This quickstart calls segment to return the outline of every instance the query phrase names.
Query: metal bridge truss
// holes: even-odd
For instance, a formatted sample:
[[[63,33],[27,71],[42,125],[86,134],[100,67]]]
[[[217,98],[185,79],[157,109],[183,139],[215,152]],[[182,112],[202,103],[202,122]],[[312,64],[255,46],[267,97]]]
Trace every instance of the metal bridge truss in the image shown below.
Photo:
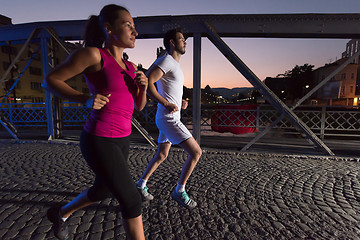
[[[200,100],[201,66],[201,37],[207,37],[251,84],[267,99],[280,115],[270,126],[274,126],[284,117],[288,118],[297,129],[316,147],[329,155],[333,155],[332,151],[323,143],[293,111],[303,101],[312,94],[308,93],[298,104],[291,108],[288,107],[268,88],[258,78],[224,42],[221,37],[251,37],[274,38],[331,38],[354,39],[360,38],[360,14],[272,14],[238,15],[196,15],[174,16],[140,17],[134,18],[140,38],[161,38],[166,31],[175,27],[182,27],[186,33],[194,38],[193,85],[194,102],[193,109],[193,136],[200,142],[201,110]],[[43,66],[43,77],[49,73],[49,52],[48,45],[53,38],[62,46],[62,42],[66,40],[78,40],[82,39],[80,35],[85,28],[86,20],[70,21],[46,22],[13,25],[0,27],[0,45],[25,43],[24,46],[28,44],[31,39],[41,43]],[[49,139],[56,138],[55,126],[57,117],[51,94],[46,90],[46,104],[48,120],[48,129]],[[329,76],[312,91],[314,92],[332,78]],[[0,81],[0,84],[15,64],[15,59]],[[268,129],[257,136],[248,147],[268,131]],[[334,73],[341,70],[340,66]]]
[[[0,108],[5,100],[13,90],[23,74],[37,55],[41,47],[42,50],[44,76],[46,76],[45,72],[47,72],[55,67],[54,62],[54,40],[69,55],[71,51],[67,46],[65,42],[61,39],[53,28],[49,27],[44,27],[43,29],[37,28],[32,32],[23,46],[0,80],[0,83],[10,80],[9,79],[5,79],[10,71],[15,67],[21,56],[28,45],[40,32],[44,30],[51,38],[41,38],[41,45],[32,56],[5,96],[0,103]],[[49,140],[61,137],[63,126],[63,121],[66,119],[70,121],[83,123],[88,116],[88,111],[81,108],[75,107],[75,111],[62,111],[60,105],[59,99],[48,91],[45,92],[46,104],[46,113],[48,129]],[[24,114],[24,116],[19,122],[28,122],[37,123],[42,122],[44,111],[40,111],[41,108],[32,108],[24,109],[27,111],[19,111],[12,109],[12,112],[8,115],[19,119],[17,114]],[[11,135],[18,140],[18,132],[16,128],[4,115],[0,115],[0,122]],[[132,119],[132,124],[154,148],[157,145],[151,136],[139,123],[136,119]],[[44,80],[43,85],[44,89],[48,89]],[[84,111],[84,113],[79,115],[79,109]],[[69,109],[72,107],[64,107],[64,109]],[[71,115],[71,113],[76,113],[76,115]],[[42,126],[37,124],[33,126]]]

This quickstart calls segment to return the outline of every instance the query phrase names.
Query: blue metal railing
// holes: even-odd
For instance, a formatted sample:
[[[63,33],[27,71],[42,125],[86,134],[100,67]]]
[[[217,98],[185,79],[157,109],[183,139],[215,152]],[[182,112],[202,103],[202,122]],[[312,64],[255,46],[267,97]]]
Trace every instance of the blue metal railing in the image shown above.
[[[357,108],[351,109],[341,109],[320,107],[304,110],[294,110],[298,117],[302,119],[307,125],[311,129],[323,138],[326,135],[344,135],[360,136],[360,113]],[[276,119],[280,115],[277,111],[268,106],[261,106],[254,110],[238,109],[219,109],[215,106],[202,105],[201,126],[203,130],[210,130],[214,127],[254,127],[258,129],[263,129]],[[0,115],[6,119],[15,127],[46,127],[47,123],[46,104],[42,102],[40,103],[20,103],[4,104],[0,108]],[[72,102],[62,102],[61,109],[62,125],[65,127],[80,127],[85,123],[90,113],[90,109]],[[146,108],[140,112],[135,111],[134,116],[140,124],[146,128],[148,126],[155,126],[156,105],[148,104]],[[182,110],[182,121],[189,126],[192,124],[192,110],[191,107],[186,110]],[[291,130],[293,127],[290,121],[286,119],[282,119],[274,128]],[[244,121],[237,121],[241,115]]]
[[[14,126],[22,126],[27,127],[42,126],[46,126],[47,116],[46,114],[45,103],[12,103],[10,104],[3,104],[0,110],[1,114],[7,118]]]
[[[46,105],[44,101],[40,103],[18,103],[4,104],[0,109],[0,113],[8,119],[14,126],[19,127],[43,127],[47,126]],[[64,102],[61,108],[64,126],[81,126],[85,123],[88,116],[91,110],[82,106],[66,106],[74,103]]]
[[[61,108],[62,118],[64,126],[82,126],[86,121],[90,113],[90,109],[84,106],[64,106]]]

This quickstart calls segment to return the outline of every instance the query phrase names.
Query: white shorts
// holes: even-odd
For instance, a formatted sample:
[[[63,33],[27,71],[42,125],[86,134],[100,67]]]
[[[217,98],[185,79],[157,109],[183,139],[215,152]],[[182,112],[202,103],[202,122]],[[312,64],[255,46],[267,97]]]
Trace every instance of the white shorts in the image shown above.
[[[162,143],[169,142],[172,144],[178,144],[192,137],[192,135],[188,129],[186,127],[180,120],[180,119],[172,116],[172,117],[168,115],[166,116],[156,117],[156,124],[159,130],[159,132],[158,143]]]

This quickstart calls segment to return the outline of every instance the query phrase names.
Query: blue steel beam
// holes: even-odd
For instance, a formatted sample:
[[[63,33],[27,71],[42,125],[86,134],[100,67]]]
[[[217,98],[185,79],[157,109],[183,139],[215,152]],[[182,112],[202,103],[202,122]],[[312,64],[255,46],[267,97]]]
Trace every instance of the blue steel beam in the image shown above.
[[[55,139],[54,117],[54,111],[52,102],[52,97],[50,91],[45,87],[45,94],[46,110],[47,118],[48,138],[50,140]],[[42,60],[44,81],[45,83],[45,78],[48,74],[50,70],[49,68],[48,47],[49,34],[45,31],[42,31],[41,38],[41,46]]]
[[[192,135],[200,145],[200,139],[201,117],[201,35],[197,33],[194,36],[193,58],[193,128]]]
[[[4,122],[1,117],[0,115],[0,124],[4,125],[3,126],[6,130],[6,131],[10,133],[15,140],[19,140],[18,136],[9,128],[5,120]]]
[[[273,38],[329,38],[352,39],[360,39],[360,13],[352,14],[244,14],[210,15],[191,15],[169,16],[135,17],[134,21],[139,34],[138,38],[162,38],[164,33],[171,28],[181,26],[191,36],[195,33],[200,33],[205,37],[207,33],[202,24],[206,21],[216,28],[220,37],[250,37]],[[87,20],[75,20],[71,21],[62,21],[40,22],[0,26],[0,45],[7,41],[14,41],[25,40],[30,34],[34,28],[53,28],[63,40],[81,40],[83,32],[85,28]]]
[[[38,28],[54,28],[59,35],[60,36],[67,39],[73,39],[78,40],[82,39],[82,34],[85,28],[86,20],[74,20],[72,21],[59,21],[39,22],[20,24],[0,26],[0,42],[13,41],[20,41],[26,39],[26,35],[29,36],[33,29]],[[40,37],[36,39],[40,42]]]

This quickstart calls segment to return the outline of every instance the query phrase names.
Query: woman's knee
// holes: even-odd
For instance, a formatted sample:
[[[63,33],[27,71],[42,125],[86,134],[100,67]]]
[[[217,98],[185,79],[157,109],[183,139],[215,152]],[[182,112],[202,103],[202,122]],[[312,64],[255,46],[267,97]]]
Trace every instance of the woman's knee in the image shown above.
[[[90,188],[87,193],[87,196],[89,200],[94,202],[101,201],[109,197],[110,197],[110,193],[108,189],[106,188],[98,188],[93,186],[93,187]]]
[[[130,201],[124,202],[121,207],[122,207],[122,214],[125,219],[133,218],[137,217],[142,214],[142,199],[140,194],[139,193],[135,195],[134,194]]]

